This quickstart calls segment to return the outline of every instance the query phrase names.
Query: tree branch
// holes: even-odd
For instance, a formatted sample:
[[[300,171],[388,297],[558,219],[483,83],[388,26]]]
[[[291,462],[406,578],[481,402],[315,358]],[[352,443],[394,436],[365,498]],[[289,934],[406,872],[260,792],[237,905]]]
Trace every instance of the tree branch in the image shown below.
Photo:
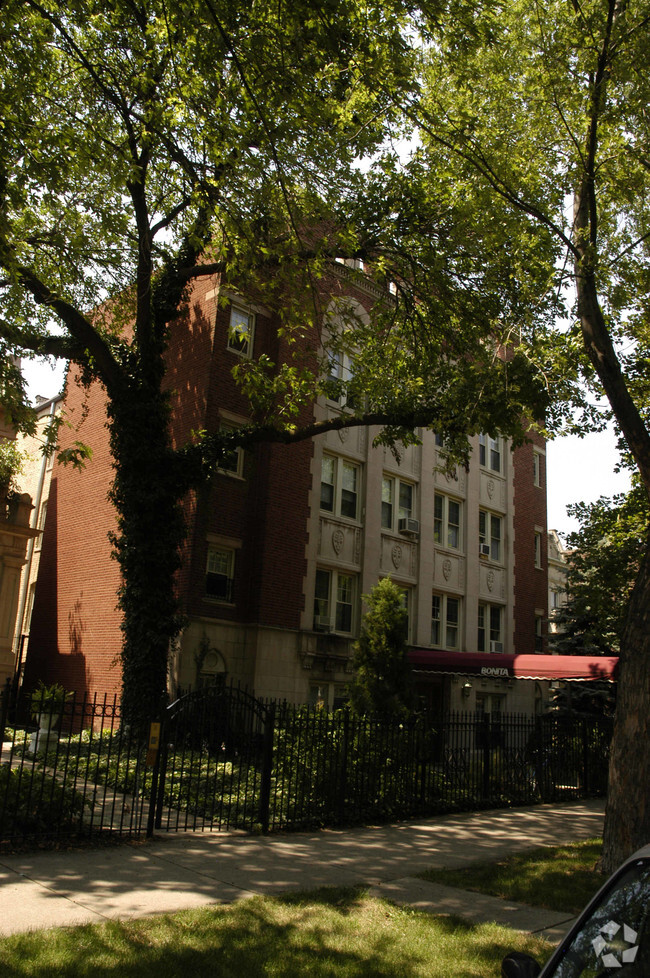
[[[574,243],[556,223],[546,214],[513,190],[495,171],[477,144],[466,150],[448,138],[443,137],[433,123],[423,118],[422,111],[426,117],[426,110],[421,107],[417,110],[405,105],[404,110],[408,118],[427,133],[431,139],[467,163],[482,176],[501,198],[511,204],[519,211],[527,214],[547,228],[575,255],[576,251]]]
[[[108,388],[119,385],[121,376],[118,364],[113,355],[108,344],[88,319],[69,303],[55,295],[35,274],[32,270],[25,268],[18,268],[17,273],[21,282],[37,304],[51,309],[66,326],[71,335],[74,346],[68,345],[65,357],[69,357],[69,351],[75,350],[75,360],[80,350],[88,351],[95,363],[99,374]],[[52,354],[56,356],[56,348],[62,349],[57,338],[52,337]]]
[[[410,407],[402,412],[398,409],[373,411],[357,416],[343,414],[323,421],[317,421],[301,427],[279,428],[272,424],[243,426],[239,428],[209,434],[199,443],[179,449],[175,454],[181,472],[189,474],[188,488],[198,485],[217,468],[222,461],[237,448],[249,449],[259,444],[275,444],[292,445],[330,432],[360,427],[378,426],[412,431],[416,428],[430,426],[435,418],[434,412],[425,408],[417,409]]]

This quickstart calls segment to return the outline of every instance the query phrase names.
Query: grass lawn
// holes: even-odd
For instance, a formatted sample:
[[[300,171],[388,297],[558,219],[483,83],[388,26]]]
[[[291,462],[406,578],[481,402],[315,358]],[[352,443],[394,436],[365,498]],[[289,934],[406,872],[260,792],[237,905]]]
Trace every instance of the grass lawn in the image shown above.
[[[419,874],[424,879],[500,897],[538,907],[578,914],[606,879],[594,869],[602,850],[602,839],[593,839],[560,847],[545,847],[501,860],[474,864],[462,869],[450,870],[432,869]]]
[[[437,918],[369,897],[364,889],[324,889],[283,899],[256,897],[225,908],[210,908],[126,922],[33,932],[0,940],[0,956],[3,978],[34,976],[41,978],[218,978],[251,978],[281,976],[288,978],[390,978],[498,978],[501,960],[511,948],[527,951],[543,962],[552,947],[543,941],[493,924],[476,926],[451,918]]]

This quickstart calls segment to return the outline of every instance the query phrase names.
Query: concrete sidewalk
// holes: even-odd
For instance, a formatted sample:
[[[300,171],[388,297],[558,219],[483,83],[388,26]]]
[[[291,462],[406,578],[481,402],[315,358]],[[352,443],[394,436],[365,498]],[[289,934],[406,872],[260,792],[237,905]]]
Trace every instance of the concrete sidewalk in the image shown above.
[[[273,895],[325,886],[367,884],[379,895],[436,913],[459,913],[472,919],[493,919],[523,930],[546,933],[556,941],[566,929],[564,915],[537,911],[474,894],[464,900],[462,892],[411,878],[428,867],[459,867],[478,860],[494,859],[536,846],[559,844],[602,834],[604,804],[601,800],[445,816],[386,826],[254,837],[241,834],[181,834],[158,836],[145,843],[90,849],[40,852],[0,856],[0,935],[53,926],[66,926],[112,919],[125,919],[207,905],[228,903],[257,894]]]

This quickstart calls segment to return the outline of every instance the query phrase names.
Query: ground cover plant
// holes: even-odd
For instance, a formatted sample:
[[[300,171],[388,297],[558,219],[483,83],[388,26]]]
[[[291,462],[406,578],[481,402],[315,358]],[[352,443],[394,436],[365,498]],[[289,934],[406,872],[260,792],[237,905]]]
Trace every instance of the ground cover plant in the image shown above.
[[[7,832],[11,832],[17,824],[24,833],[42,831],[55,824],[62,830],[72,830],[79,823],[85,804],[84,796],[67,785],[58,782],[44,771],[39,770],[36,778],[23,776],[22,770],[12,770],[8,764],[2,764],[0,768],[0,838]]]
[[[553,910],[578,914],[604,882],[604,878],[597,868],[602,849],[602,839],[592,839],[557,847],[543,847],[498,861],[480,862],[461,869],[431,869],[420,874],[423,879]]]
[[[499,973],[501,959],[513,948],[526,951],[543,961],[551,947],[542,940],[495,925],[474,926],[453,918],[434,917],[370,898],[365,891],[351,888],[326,890],[281,898],[257,897],[226,908],[208,908],[125,922],[34,932],[3,939],[0,943],[4,978],[37,978],[54,974],[61,978],[105,978],[119,974],[122,978],[170,978],[189,973],[198,978],[238,978],[242,975],[280,975],[286,978],[344,978],[399,975],[403,978],[485,978]]]

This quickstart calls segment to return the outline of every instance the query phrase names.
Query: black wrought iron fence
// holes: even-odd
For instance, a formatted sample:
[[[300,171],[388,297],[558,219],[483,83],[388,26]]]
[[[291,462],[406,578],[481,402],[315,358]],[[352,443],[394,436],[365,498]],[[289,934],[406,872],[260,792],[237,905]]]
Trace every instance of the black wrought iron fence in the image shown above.
[[[157,718],[154,739],[135,737],[122,721],[116,700],[72,696],[39,716],[30,703],[11,704],[7,688],[0,699],[0,722],[4,733],[0,769],[0,846],[97,833],[124,836],[162,831],[239,829],[262,831],[393,820],[445,812],[570,799],[605,794],[611,723],[580,718],[450,715],[441,718],[418,716],[402,723],[388,724],[372,718],[355,718],[346,711],[331,712],[258,701],[237,687],[212,687],[182,696]]]
[[[10,706],[10,691],[6,686],[0,701],[0,718],[3,736],[0,770],[0,844],[14,844],[32,840],[55,840],[107,831],[122,835],[139,835],[147,823],[152,771],[146,766],[146,746],[122,725],[119,706],[115,698],[73,695],[58,704],[44,701],[39,706],[32,700],[19,700]]]

